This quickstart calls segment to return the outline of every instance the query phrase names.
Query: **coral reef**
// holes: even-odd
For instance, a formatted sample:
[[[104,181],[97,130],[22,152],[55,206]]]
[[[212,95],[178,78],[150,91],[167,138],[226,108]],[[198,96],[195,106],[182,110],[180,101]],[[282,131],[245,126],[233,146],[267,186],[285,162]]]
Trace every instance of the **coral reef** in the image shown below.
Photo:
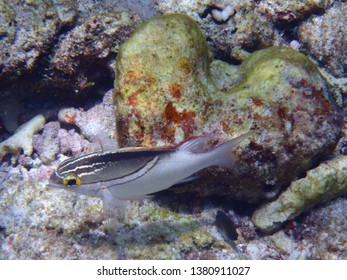
[[[24,155],[30,156],[33,151],[33,144],[32,139],[33,135],[39,131],[43,128],[46,121],[42,115],[38,115],[32,119],[18,128],[15,134],[1,143],[0,144],[0,162],[6,154],[12,154],[16,157],[23,151]]]
[[[192,106],[184,103],[191,102],[198,108],[202,106],[203,99],[199,97],[204,94],[205,88],[211,87],[213,91],[213,85],[209,82],[210,78],[207,74],[209,64],[212,59],[206,45],[204,37],[195,22],[182,15],[170,15],[172,16],[157,17],[153,18],[140,27],[122,47],[117,59],[117,78],[115,84],[116,90],[117,110],[120,117],[119,124],[125,127],[122,131],[122,142],[128,146],[147,145],[159,145],[158,140],[162,138],[169,143],[174,143],[190,136],[194,133],[195,112]],[[158,128],[159,132],[149,131]],[[168,121],[162,120],[163,116]],[[181,105],[177,109],[176,104]],[[153,133],[159,133],[155,137]]]
[[[257,228],[258,228],[265,232],[271,232],[278,228],[287,220],[296,218],[299,214],[313,206],[324,202],[333,198],[347,193],[347,156],[341,156],[335,158],[332,160],[325,162],[316,168],[307,172],[307,176],[305,178],[295,181],[273,202],[264,206],[256,211],[255,212],[252,219]]]
[[[83,103],[88,101],[90,97],[111,88],[114,78],[115,60],[119,47],[141,20],[140,16],[130,15],[128,8],[128,2],[125,6],[121,4],[128,1],[99,1],[85,0],[73,1],[67,0],[51,1],[41,0],[39,1],[6,1],[0,5],[0,32],[2,39],[0,43],[1,56],[0,65],[0,97],[15,95],[16,99],[22,100],[24,96],[42,103],[48,100],[57,104],[63,103],[69,105],[80,103],[79,94],[85,94]],[[18,122],[16,113],[6,114],[1,113],[0,117],[9,128],[13,131],[13,123]],[[133,5],[139,7],[146,4],[137,4]],[[21,109],[25,106],[17,102]]]
[[[111,11],[124,11],[129,12],[135,16],[145,20],[151,17],[158,15],[158,13],[156,10],[156,0],[116,0],[118,1],[110,0],[104,0],[100,2],[96,2],[95,0],[77,0],[77,7],[81,17],[83,19],[89,18],[95,15],[101,15]]]
[[[38,171],[33,169],[29,171],[24,168],[11,167],[8,172],[3,172],[3,165],[0,169],[0,194],[7,199],[0,200],[0,227],[1,231],[0,238],[1,245],[0,254],[1,259],[115,259],[119,258],[142,259],[154,259],[219,258],[222,251],[230,257],[239,258],[239,253],[233,247],[222,239],[215,229],[213,215],[208,214],[203,224],[199,215],[192,215],[191,210],[187,213],[180,213],[188,204],[177,201],[172,201],[175,206],[171,209],[152,201],[132,202],[128,215],[129,221],[127,225],[120,224],[115,235],[105,235],[102,230],[102,202],[98,199],[76,195],[68,192],[50,189],[42,183],[37,183]],[[47,179],[51,171],[41,168],[41,177]]]
[[[114,79],[115,59],[120,46],[142,20],[154,15],[164,13],[181,13],[190,15],[205,33],[209,45],[214,54],[225,60],[242,61],[254,50],[274,45],[284,45],[289,46],[293,39],[300,41],[300,35],[296,34],[296,27],[304,20],[303,24],[309,21],[310,15],[339,8],[336,1],[254,1],[247,0],[235,1],[213,0],[137,1],[104,1],[82,0],[75,1],[61,0],[52,2],[42,0],[40,1],[19,1],[5,2],[0,6],[1,20],[0,26],[3,34],[1,53],[2,58],[0,96],[8,96],[7,92],[1,89],[9,90],[9,94],[18,97],[28,95],[32,98],[44,97],[53,98],[59,96],[64,103],[81,102],[79,94],[87,93],[91,95],[110,88]],[[324,53],[325,60],[339,62],[333,58],[343,53],[343,48],[338,52],[326,53],[324,45],[304,43],[304,51],[308,54],[316,53],[315,57],[319,60],[318,54]],[[230,6],[233,12],[228,20],[219,22],[213,18],[213,14],[223,10]],[[326,33],[335,38],[339,33],[332,20],[328,20],[324,26]],[[7,126],[8,120],[15,124],[16,114],[10,117],[0,113],[0,117]],[[310,37],[311,41],[319,42],[320,34],[312,33]],[[342,81],[337,91],[346,88]],[[9,125],[11,133],[16,126]],[[83,98],[84,102],[89,102],[88,98]],[[21,81],[18,83],[11,83],[15,80]]]
[[[274,243],[278,251],[284,254],[291,254],[294,250],[296,246],[296,244],[290,237],[286,235],[284,231],[279,231],[271,236],[271,239]]]
[[[254,202],[269,195],[266,189],[274,190],[289,183],[299,174],[308,169],[317,155],[323,155],[329,152],[337,142],[341,123],[341,117],[329,94],[324,80],[320,75],[315,65],[305,56],[291,49],[274,47],[253,53],[240,66],[231,84],[239,83],[226,92],[220,92],[211,77],[223,76],[223,74],[211,74],[210,66],[212,59],[203,35],[197,25],[189,18],[183,15],[167,15],[150,19],[135,32],[123,45],[117,59],[116,99],[121,145],[130,146],[156,146],[176,143],[191,136],[206,133],[215,133],[217,142],[222,142],[253,129],[260,132],[243,143],[235,150],[236,166],[233,170],[212,169],[200,173],[201,179],[184,189],[202,194],[228,195]],[[227,67],[213,67],[213,71],[223,70]],[[219,87],[227,87],[221,81]]]
[[[5,139],[21,125],[41,113],[45,118],[39,131],[10,138],[4,142],[15,148],[10,151],[0,143],[0,259],[309,259],[346,259],[346,195],[310,209],[311,199],[297,200],[297,194],[288,189],[289,197],[295,197],[293,213],[305,212],[292,220],[281,219],[281,229],[273,235],[260,234],[251,220],[252,212],[259,206],[231,200],[232,196],[254,202],[275,197],[283,187],[307,184],[306,194],[311,196],[312,190],[325,191],[313,194],[315,203],[343,193],[343,185],[333,185],[334,180],[343,179],[342,157],[328,161],[308,173],[307,177],[296,182],[312,164],[318,164],[332,149],[337,140],[342,121],[332,99],[342,107],[347,93],[346,70],[345,1],[321,0],[290,1],[212,0],[118,0],[68,0],[0,1],[0,142]],[[130,203],[128,224],[118,223],[116,234],[105,234],[101,200],[47,188],[47,180],[60,162],[69,157],[109,148],[117,138],[111,92],[106,93],[101,104],[101,96],[113,86],[117,56],[121,45],[141,22],[151,16],[169,13],[181,13],[191,16],[196,23],[186,21],[187,28],[174,22],[171,44],[180,54],[160,44],[166,33],[159,30],[158,48],[152,53],[146,51],[152,45],[138,39],[145,54],[139,54],[133,65],[137,71],[142,64],[149,67],[142,73],[120,71],[131,91],[136,89],[137,93],[117,102],[124,105],[125,126],[119,128],[122,145],[171,145],[190,135],[211,132],[215,135],[217,145],[250,129],[260,131],[235,150],[239,161],[235,170],[213,168],[198,174],[202,178],[191,184],[181,185],[159,194],[152,200]],[[225,212],[236,228],[237,240],[230,240],[216,224],[217,211]],[[320,72],[328,82],[331,97],[316,67],[303,56],[284,46],[300,50],[316,61]],[[347,155],[347,137],[342,137],[332,156]],[[310,184],[312,173],[322,180],[316,184]],[[146,39],[151,43],[156,35],[152,28]],[[254,52],[269,46],[283,47]],[[127,125],[132,122],[132,131],[126,132]],[[272,218],[278,214],[277,209],[268,215]],[[337,167],[337,178],[331,175]],[[126,43],[136,49],[139,45]],[[142,122],[141,116],[150,116]],[[167,58],[160,57],[167,51]]]
[[[37,179],[40,175],[42,180],[47,179],[53,168],[34,167],[30,171],[22,167],[9,167],[5,173],[4,166],[0,166],[0,195],[7,198],[0,200],[0,244],[0,259],[155,259],[254,259],[267,258],[271,259],[286,258],[290,252],[280,253],[269,237],[260,239],[255,233],[249,241],[247,233],[247,217],[242,218],[243,224],[239,239],[235,243],[225,239],[217,229],[214,222],[218,207],[210,204],[207,208],[202,199],[193,199],[189,196],[181,197],[163,197],[153,201],[147,200],[139,202],[132,202],[129,206],[129,220],[127,224],[120,223],[114,235],[106,235],[103,230],[102,216],[102,203],[99,199],[82,196],[59,190],[51,190],[43,183],[37,183]]]
[[[37,183],[39,177],[43,180],[48,179],[53,168],[48,168],[41,165],[33,167],[30,171],[22,167],[7,167],[3,165],[0,168],[0,194],[7,199],[0,199],[0,259],[7,259],[174,259],[296,259],[300,258],[317,259],[346,258],[345,213],[347,199],[342,198],[323,207],[309,211],[301,220],[302,225],[295,229],[289,227],[271,236],[258,236],[254,230],[248,216],[233,213],[233,218],[238,227],[239,237],[234,243],[224,238],[215,225],[214,219],[219,207],[217,202],[205,204],[204,200],[187,196],[164,196],[152,201],[131,202],[129,209],[129,220],[127,224],[119,224],[115,235],[106,235],[102,229],[102,203],[99,199],[76,195],[72,193],[48,188],[44,182]]]

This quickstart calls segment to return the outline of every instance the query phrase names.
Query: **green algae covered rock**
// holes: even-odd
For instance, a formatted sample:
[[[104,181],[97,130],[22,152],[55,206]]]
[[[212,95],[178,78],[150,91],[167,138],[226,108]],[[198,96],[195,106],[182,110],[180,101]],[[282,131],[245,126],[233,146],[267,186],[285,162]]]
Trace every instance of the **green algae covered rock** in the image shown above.
[[[209,65],[212,60],[204,36],[196,24],[189,17],[181,15],[171,15],[167,16],[155,17],[141,26],[122,47],[117,59],[117,75],[116,84],[118,91],[117,96],[120,121],[124,133],[122,141],[124,145],[155,145],[159,143],[173,143],[188,137],[194,133],[196,117],[210,93],[215,90],[209,75]]]
[[[118,114],[118,126],[121,144],[125,146],[155,146],[175,144],[191,136],[212,133],[218,144],[251,130],[255,131],[254,135],[239,145],[235,150],[237,162],[235,169],[211,168],[198,173],[202,179],[185,186],[171,189],[178,192],[194,191],[202,195],[210,194],[227,195],[253,202],[276,195],[281,188],[289,183],[297,176],[308,169],[316,159],[330,152],[337,142],[341,124],[340,115],[337,108],[330,98],[326,83],[315,66],[307,57],[292,49],[286,48],[274,47],[258,51],[249,56],[239,67],[238,71],[220,63],[213,63],[203,35],[196,24],[186,15],[165,15],[150,19],[135,32],[122,47],[117,60],[117,76],[115,84],[115,92]],[[228,84],[223,68],[235,74]]]

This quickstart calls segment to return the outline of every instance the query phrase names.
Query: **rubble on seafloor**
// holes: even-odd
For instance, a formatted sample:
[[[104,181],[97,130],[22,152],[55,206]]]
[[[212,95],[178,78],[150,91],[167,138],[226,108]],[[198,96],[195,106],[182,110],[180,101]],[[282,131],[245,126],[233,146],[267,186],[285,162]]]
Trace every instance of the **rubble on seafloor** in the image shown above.
[[[340,44],[335,45],[346,20],[342,12],[347,3],[332,1],[210,1],[179,0],[175,6],[164,0],[148,4],[148,10],[133,8],[133,14],[126,14],[130,1],[121,1],[120,10],[114,13],[110,0],[95,8],[93,1],[83,0],[52,8],[50,18],[44,25],[34,25],[32,36],[27,37],[27,44],[20,45],[22,33],[17,32],[18,40],[10,41],[15,29],[35,15],[34,7],[16,12],[24,17],[7,31],[2,30],[4,50],[11,50],[2,65],[0,96],[20,95],[23,90],[37,92],[40,96],[49,88],[71,102],[56,104],[51,113],[36,117],[34,128],[30,120],[11,137],[0,144],[2,156],[0,168],[0,259],[307,259],[347,259],[345,173],[344,167],[346,144],[343,136],[334,151],[335,144],[345,133],[343,114],[334,101],[343,107],[343,83],[346,76],[341,60],[345,55],[343,47],[346,38],[340,38]],[[192,135],[213,132],[218,144],[249,128],[260,132],[237,148],[238,170],[209,169],[199,174],[203,179],[158,194],[154,199],[130,202],[128,223],[119,222],[115,234],[105,233],[101,200],[47,188],[46,181],[61,161],[68,157],[118,147],[117,137],[125,145],[172,145]],[[154,38],[150,31],[145,44],[138,39],[139,31],[121,48],[122,44],[141,21],[151,14],[177,12],[190,15],[197,24],[184,19],[191,33],[187,35],[179,22],[171,21],[176,30],[170,34],[180,43],[174,52],[159,43],[152,60],[144,60],[144,69],[135,50],[140,43],[145,54]],[[18,118],[29,120],[29,115],[22,117],[28,98],[21,98],[13,109],[0,112],[0,132],[12,132],[16,127]],[[271,45],[291,46],[312,56],[324,70],[320,69],[300,53],[281,47],[253,52]],[[13,1],[0,11],[8,23],[18,16],[11,11],[21,1]],[[92,89],[104,96],[103,100],[91,103],[88,95],[81,95]],[[223,219],[230,219],[232,230],[215,222],[218,211],[223,211]],[[39,75],[29,79],[25,74],[35,70],[38,65],[49,65]],[[116,107],[112,90],[106,92],[115,76]],[[315,42],[323,35],[332,38],[323,45]],[[118,59],[118,70],[115,74],[115,58],[120,48],[122,55]],[[38,1],[34,4],[46,10],[48,1]],[[208,36],[212,54],[205,43],[205,38],[197,26]],[[42,58],[51,45],[52,51],[47,61]],[[326,29],[323,34],[316,32],[322,24]],[[130,125],[124,121],[127,117],[136,120]],[[117,133],[115,129],[116,120],[122,124]],[[28,133],[23,134],[23,127],[31,127]],[[165,30],[161,29],[160,38],[165,38]],[[227,63],[244,61],[240,66]],[[141,31],[152,26],[148,22]],[[212,60],[216,56],[227,61]],[[64,34],[57,41],[61,29]],[[332,84],[327,84],[320,73]],[[342,22],[333,21],[337,16]]]

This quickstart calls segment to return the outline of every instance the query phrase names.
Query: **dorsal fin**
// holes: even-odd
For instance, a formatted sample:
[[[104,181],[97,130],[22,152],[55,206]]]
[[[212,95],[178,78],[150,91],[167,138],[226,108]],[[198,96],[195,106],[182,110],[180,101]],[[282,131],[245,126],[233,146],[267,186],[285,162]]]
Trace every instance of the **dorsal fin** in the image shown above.
[[[203,136],[197,136],[189,138],[183,142],[178,145],[177,148],[178,149],[182,151],[187,151],[193,153],[200,153],[208,151],[210,149],[211,145],[209,145],[209,142],[211,138],[207,135]]]

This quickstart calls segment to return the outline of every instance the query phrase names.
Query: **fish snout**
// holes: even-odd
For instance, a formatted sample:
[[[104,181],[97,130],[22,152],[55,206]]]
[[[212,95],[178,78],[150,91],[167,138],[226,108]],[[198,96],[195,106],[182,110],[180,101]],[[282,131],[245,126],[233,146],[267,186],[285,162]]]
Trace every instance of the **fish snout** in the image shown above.
[[[63,183],[62,182],[61,178],[57,176],[56,172],[55,172],[50,176],[48,184],[49,187],[58,188],[63,188],[65,187]]]

